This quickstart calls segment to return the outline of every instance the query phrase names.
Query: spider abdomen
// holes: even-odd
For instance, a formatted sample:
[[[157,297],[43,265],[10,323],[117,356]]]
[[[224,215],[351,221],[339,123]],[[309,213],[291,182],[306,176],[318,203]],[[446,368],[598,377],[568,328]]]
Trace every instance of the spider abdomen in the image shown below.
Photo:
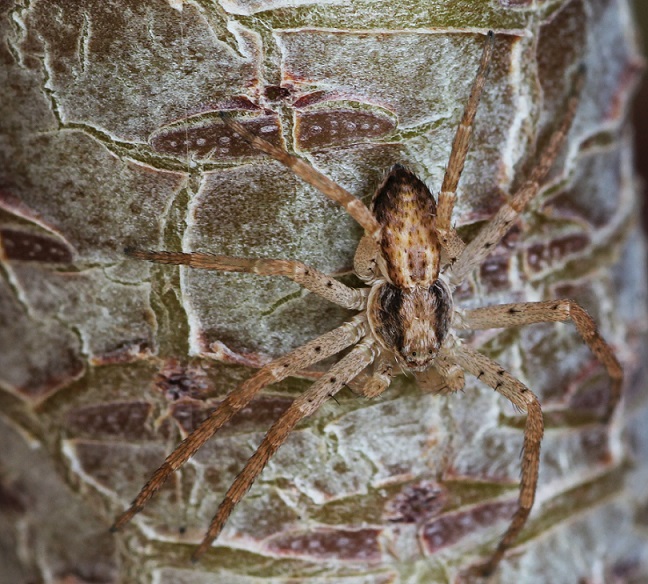
[[[375,193],[372,204],[372,210],[381,228],[377,239],[380,249],[380,264],[386,278],[393,284],[401,288],[424,287],[432,286],[438,277],[440,260],[440,245],[435,227],[436,203],[433,196],[425,184],[410,171],[401,165],[395,165]]]

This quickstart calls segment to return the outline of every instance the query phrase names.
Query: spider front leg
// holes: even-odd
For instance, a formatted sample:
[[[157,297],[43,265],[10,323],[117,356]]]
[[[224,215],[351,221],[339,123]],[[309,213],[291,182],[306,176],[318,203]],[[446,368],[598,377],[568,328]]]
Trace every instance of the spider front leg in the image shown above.
[[[127,248],[124,252],[131,257],[142,260],[165,264],[184,265],[199,269],[251,273],[264,276],[283,276],[291,279],[305,288],[331,302],[352,310],[362,310],[366,304],[366,295],[365,290],[351,288],[317,270],[297,261],[273,259],[250,259],[204,253],[187,253],[163,251],[144,251]]]
[[[192,456],[228,421],[251,401],[260,390],[269,385],[280,381],[319,361],[338,353],[359,341],[367,332],[366,317],[361,313],[345,324],[323,335],[262,367],[258,372],[229,394],[206,419],[188,436],[183,440],[154,473],[127,510],[117,518],[111,529],[115,532],[131,520],[134,515],[141,511],[154,494],[159,490],[173,472],[179,468]]]
[[[544,432],[543,416],[538,399],[527,387],[492,360],[466,345],[456,345],[450,349],[451,357],[455,363],[508,399],[518,408],[527,413],[524,435],[520,489],[517,509],[508,528],[491,558],[477,569],[482,575],[489,575],[494,571],[508,549],[512,546],[527,520],[534,502],[538,478],[541,440]]]
[[[600,334],[593,319],[579,304],[572,300],[563,299],[538,302],[507,304],[466,311],[458,320],[455,327],[476,330],[481,329],[513,327],[545,322],[562,322],[571,320],[584,341],[599,361],[604,365],[612,382],[611,392],[604,417],[606,421],[611,417],[621,397],[623,378],[623,370],[613,351]]]
[[[372,338],[367,338],[336,364],[321,378],[312,385],[306,392],[296,399],[272,426],[257,449],[227,492],[202,542],[191,558],[196,561],[204,554],[211,544],[218,536],[235,506],[243,497],[272,456],[285,441],[298,422],[311,415],[327,400],[335,395],[342,387],[353,379],[366,367],[373,362],[377,354],[375,343]]]
[[[440,241],[447,256],[447,263],[452,264],[463,250],[464,245],[452,227],[451,223],[457,188],[464,166],[470,142],[477,109],[486,80],[494,47],[494,32],[489,30],[483,49],[477,74],[472,86],[469,98],[464,109],[463,115],[455,134],[447,167],[438,199],[436,223],[436,228]]]
[[[339,204],[362,226],[367,234],[375,234],[379,228],[377,221],[364,203],[326,176],[315,169],[312,165],[281,148],[251,133],[240,123],[234,120],[227,113],[221,113],[221,119],[228,126],[250,144],[259,150],[267,154],[287,167],[303,180],[316,188],[330,199]]]
[[[551,136],[547,145],[540,155],[539,160],[527,179],[509,201],[502,206],[496,214],[477,234],[465,247],[460,255],[448,272],[451,283],[456,286],[462,283],[470,272],[482,264],[484,260],[509,230],[512,224],[529,203],[538,193],[544,179],[551,168],[560,152],[570,128],[576,112],[580,98],[580,93],[584,82],[585,72],[582,67],[577,74],[575,84],[568,100],[564,117],[559,127]]]

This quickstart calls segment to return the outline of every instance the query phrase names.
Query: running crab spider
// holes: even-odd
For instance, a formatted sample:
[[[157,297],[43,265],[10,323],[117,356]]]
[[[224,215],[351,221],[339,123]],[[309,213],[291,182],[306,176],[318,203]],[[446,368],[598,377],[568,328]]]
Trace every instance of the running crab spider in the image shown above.
[[[464,371],[474,376],[511,401],[520,410],[527,414],[524,432],[521,484],[517,511],[494,553],[478,570],[485,574],[493,571],[521,531],[533,505],[538,476],[540,445],[543,434],[543,416],[538,399],[527,387],[492,360],[459,341],[454,330],[513,327],[545,322],[572,321],[581,337],[607,371],[613,383],[605,417],[609,420],[620,397],[623,373],[618,361],[595,327],[593,319],[571,299],[499,305],[463,311],[453,308],[452,291],[483,261],[536,194],[559,153],[576,111],[584,72],[579,70],[561,122],[540,154],[527,179],[467,245],[462,242],[451,223],[456,191],[467,153],[474,120],[493,51],[494,34],[489,31],[467,104],[453,142],[450,157],[437,202],[423,182],[401,164],[393,167],[375,193],[370,208],[306,162],[252,134],[225,114],[221,119],[241,139],[280,162],[341,206],[365,229],[354,259],[355,273],[367,286],[355,290],[298,261],[238,258],[201,253],[125,250],[129,256],[137,259],[204,269],[288,277],[312,292],[357,314],[344,324],[268,364],[228,395],[211,415],[173,451],[145,485],[132,504],[114,523],[113,530],[121,528],[143,507],[174,471],[180,467],[236,413],[246,406],[260,390],[330,356],[352,347],[331,369],[286,409],[270,430],[229,489],[193,558],[198,559],[218,536],[230,514],[270,459],[300,420],[309,416],[347,384],[354,383],[362,395],[373,398],[386,390],[395,374],[409,370],[424,390],[452,394],[464,387]]]

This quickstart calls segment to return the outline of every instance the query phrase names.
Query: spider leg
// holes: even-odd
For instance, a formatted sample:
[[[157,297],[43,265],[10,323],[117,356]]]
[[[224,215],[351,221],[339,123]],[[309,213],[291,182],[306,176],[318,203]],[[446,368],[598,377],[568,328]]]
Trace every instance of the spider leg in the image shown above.
[[[527,520],[534,502],[538,477],[540,450],[544,429],[543,415],[537,397],[523,384],[486,356],[465,345],[457,345],[451,349],[452,358],[457,364],[504,396],[517,407],[527,413],[524,434],[520,491],[517,509],[508,528],[492,556],[484,565],[479,567],[479,571],[486,575],[492,573],[503,557],[507,549],[511,547]]]
[[[612,415],[621,397],[623,378],[623,370],[613,351],[600,334],[592,317],[575,301],[568,299],[538,302],[507,304],[466,311],[457,327],[466,328],[474,330],[480,329],[512,327],[545,322],[562,322],[570,320],[574,323],[579,334],[598,360],[606,369],[608,374],[612,381],[612,387],[605,414],[606,422]]]
[[[374,234],[379,228],[374,216],[363,202],[323,174],[316,170],[312,165],[281,148],[253,134],[240,123],[234,120],[227,114],[223,112],[221,116],[222,121],[251,145],[275,159],[287,167],[303,180],[316,188],[330,199],[339,204],[362,226],[367,234]]]
[[[229,420],[250,402],[259,391],[268,385],[275,383],[313,364],[341,351],[357,342],[366,334],[368,329],[364,315],[358,315],[348,322],[262,367],[258,372],[229,394],[206,419],[188,436],[183,440],[154,473],[127,510],[118,517],[110,530],[117,531],[145,506],[150,499],[162,486],[171,474],[180,467],[192,456]]]
[[[477,234],[467,245],[448,273],[452,284],[459,285],[473,269],[479,266],[509,230],[511,225],[528,204],[539,192],[542,182],[553,165],[562,147],[570,128],[577,109],[585,75],[584,69],[579,69],[574,86],[567,103],[566,112],[560,125],[551,136],[547,145],[540,155],[539,161],[532,171],[527,179],[509,201],[502,206],[495,215]]]
[[[366,294],[364,290],[349,287],[317,270],[297,261],[274,259],[252,259],[217,255],[206,253],[188,253],[161,251],[141,251],[127,248],[125,253],[134,258],[164,264],[186,265],[194,268],[232,272],[240,272],[251,273],[264,276],[285,276],[314,293],[342,307],[354,310],[362,310],[366,305]]]
[[[217,538],[233,509],[249,489],[268,461],[285,441],[298,422],[314,413],[325,401],[336,394],[343,386],[357,375],[375,359],[377,351],[374,340],[367,338],[330,369],[328,373],[318,380],[303,394],[297,398],[293,402],[276,422],[272,426],[257,449],[248,461],[227,492],[215,515],[203,540],[191,558],[196,561],[205,553],[213,541]]]
[[[451,224],[453,209],[456,197],[456,189],[462,173],[471,138],[475,116],[480,99],[486,80],[493,51],[494,41],[494,32],[489,30],[484,46],[477,74],[473,83],[468,101],[465,107],[461,121],[456,131],[447,167],[438,199],[437,209],[436,228],[439,235],[441,244],[448,255],[448,263],[453,263],[463,248],[460,240],[452,228]]]

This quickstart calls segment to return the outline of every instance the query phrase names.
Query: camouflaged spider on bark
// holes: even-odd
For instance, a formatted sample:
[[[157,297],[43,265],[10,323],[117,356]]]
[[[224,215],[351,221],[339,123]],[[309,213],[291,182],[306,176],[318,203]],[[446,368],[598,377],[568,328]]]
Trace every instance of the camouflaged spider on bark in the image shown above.
[[[538,477],[540,445],[543,434],[543,416],[539,402],[531,390],[493,361],[461,341],[454,331],[512,327],[547,322],[572,321],[582,338],[607,371],[613,383],[605,417],[607,422],[620,398],[623,374],[617,358],[598,332],[594,321],[575,301],[567,299],[498,305],[464,311],[454,308],[452,292],[485,258],[536,194],[561,149],[577,109],[584,72],[579,70],[561,122],[538,157],[526,180],[470,242],[465,245],[452,226],[452,212],[477,109],[493,51],[494,35],[489,31],[468,101],[454,139],[448,164],[437,201],[423,182],[401,164],[393,167],[374,194],[370,208],[301,159],[247,131],[241,124],[224,115],[222,119],[239,137],[280,162],[341,206],[365,229],[354,259],[355,273],[367,286],[355,290],[298,261],[236,258],[202,253],[127,250],[129,256],[158,263],[186,265],[195,268],[288,277],[312,292],[357,314],[342,326],[269,363],[227,396],[214,412],[172,452],[139,493],[131,507],[117,519],[112,529],[119,529],[141,510],[166,479],[265,387],[346,349],[353,348],[281,414],[229,489],[193,559],[200,557],[218,536],[233,509],[298,422],[314,412],[350,382],[368,399],[379,395],[387,389],[392,378],[403,371],[412,373],[423,390],[444,394],[463,389],[465,371],[497,391],[527,415],[525,423],[519,501],[510,525],[492,555],[477,571],[491,573],[521,531],[533,505]]]

